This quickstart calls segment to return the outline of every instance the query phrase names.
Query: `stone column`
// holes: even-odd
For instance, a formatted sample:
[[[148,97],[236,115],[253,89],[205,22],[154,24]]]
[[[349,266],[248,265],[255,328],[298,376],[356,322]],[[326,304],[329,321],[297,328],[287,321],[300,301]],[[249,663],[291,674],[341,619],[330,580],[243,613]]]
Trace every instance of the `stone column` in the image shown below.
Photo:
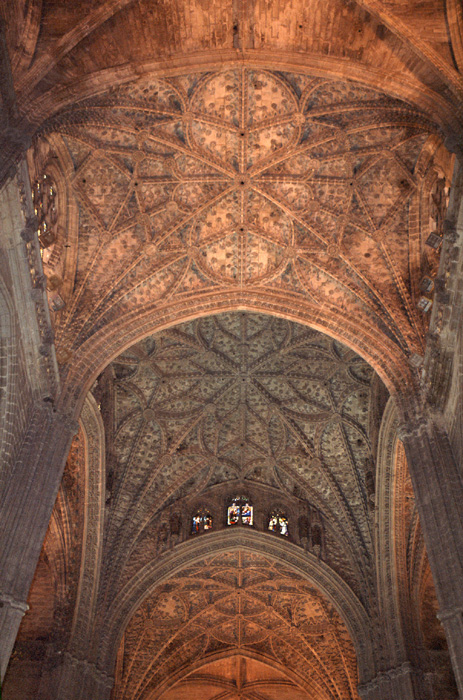
[[[418,669],[415,669],[408,661],[397,667],[380,673],[370,682],[358,687],[360,697],[364,700],[420,700],[431,697],[431,692],[428,679],[425,673]]]
[[[442,606],[437,616],[443,625],[448,643],[453,668],[460,696],[463,697],[463,607]]]
[[[79,425],[67,416],[55,411],[50,403],[39,400],[36,404],[15,467],[0,499],[0,521],[2,525],[0,533],[0,599],[3,603],[0,613],[0,672],[3,679],[14,642],[22,617],[27,608],[27,596],[35,570],[58,490],[71,441]]]
[[[2,675],[2,679],[15,642],[16,635],[22,619],[28,608],[27,604],[21,601],[16,600],[11,596],[6,594],[0,593],[0,660],[3,662],[1,667]]]
[[[404,444],[421,524],[424,536],[440,609],[439,615],[445,630],[459,694],[463,698],[463,479],[453,455],[449,439],[439,415],[428,414],[417,417],[403,424],[399,434]]]

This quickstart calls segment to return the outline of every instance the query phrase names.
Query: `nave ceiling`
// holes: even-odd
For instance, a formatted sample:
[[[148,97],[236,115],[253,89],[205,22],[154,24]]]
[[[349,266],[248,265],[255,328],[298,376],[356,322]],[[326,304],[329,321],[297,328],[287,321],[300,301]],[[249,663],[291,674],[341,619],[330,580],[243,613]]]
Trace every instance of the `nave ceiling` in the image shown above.
[[[203,504],[238,493],[260,493],[260,486],[277,507],[286,496],[295,512],[289,528],[297,538],[299,512],[293,502],[309,502],[326,522],[326,536],[333,566],[345,575],[351,570],[351,584],[361,598],[372,585],[373,532],[370,516],[374,489],[374,449],[370,440],[377,432],[386,391],[378,386],[368,365],[347,348],[310,329],[266,316],[241,312],[215,316],[175,327],[144,340],[113,361],[94,392],[115,423],[107,423],[113,453],[106,459],[111,481],[106,525],[108,554],[120,588],[129,574],[147,562],[158,538],[162,511],[166,521],[173,511],[182,515],[183,526],[189,529],[187,504],[203,493]],[[225,502],[221,504],[215,527],[223,527]]]
[[[126,350],[107,367],[92,387],[93,403],[102,418],[103,433],[98,439],[84,411],[84,433],[77,438],[65,475],[31,596],[32,616],[26,616],[11,672],[29,660],[29,688],[36,692],[47,677],[42,668],[34,682],[34,663],[43,663],[43,649],[60,649],[70,641],[70,622],[74,610],[73,630],[94,629],[86,643],[91,657],[101,670],[115,665],[115,700],[180,700],[196,698],[242,700],[288,698],[357,699],[358,662],[363,675],[374,646],[389,664],[387,647],[398,633],[379,624],[378,570],[375,563],[380,544],[376,530],[390,528],[378,518],[381,498],[392,499],[398,550],[406,555],[396,563],[414,614],[409,633],[423,655],[426,644],[443,699],[453,698],[444,642],[435,623],[433,590],[402,450],[393,487],[394,452],[387,479],[375,473],[379,428],[388,393],[369,365],[349,348],[307,327],[263,314],[231,312],[191,321],[154,334]],[[227,508],[233,495],[246,494],[254,506],[254,526],[227,526]],[[288,518],[289,538],[268,530],[269,516],[276,509]],[[212,514],[212,529],[193,535],[191,518],[199,510]],[[94,604],[77,585],[79,569],[93,579]],[[84,463],[83,458],[96,460],[99,439],[105,442],[105,471],[97,477],[97,462]],[[102,481],[102,494],[88,498],[84,514],[82,487]],[[84,536],[84,521],[91,513],[94,526]],[[322,536],[315,541],[309,531],[314,522]],[[99,539],[101,569],[93,569]],[[346,600],[327,599],[343,589]]]
[[[452,163],[429,118],[407,104],[351,82],[328,80],[308,75],[243,68],[213,73],[189,74],[162,80],[145,79],[79,103],[46,123],[31,155],[32,170],[39,179],[48,172],[56,183],[58,219],[56,241],[43,255],[53,304],[58,297],[55,328],[58,356],[68,383],[75,383],[99,361],[156,327],[198,314],[241,306],[302,320],[346,342],[367,358],[390,388],[412,386],[411,359],[423,354],[427,317],[418,307],[422,276],[437,274],[438,254],[424,244],[430,232],[441,224],[446,205],[445,190]]]
[[[396,465],[397,445],[392,438],[387,448],[391,476],[378,487],[378,432],[388,393],[416,394],[430,316],[418,308],[424,277],[436,277],[440,254],[425,243],[433,230],[441,235],[454,159],[446,149],[460,128],[463,51],[450,19],[462,13],[454,0],[411,3],[343,0],[274,2],[192,2],[15,0],[3,7],[17,106],[8,140],[27,144],[32,186],[52,183],[56,203],[51,243],[42,252],[62,386],[56,405],[70,411],[84,405],[81,432],[75,440],[31,594],[32,611],[25,621],[11,669],[28,668],[31,693],[42,692],[57,654],[86,626],[93,628],[82,648],[104,674],[117,656],[114,700],[328,700],[357,698],[359,655],[346,618],[316,585],[317,572],[329,570],[371,631],[378,673],[400,662],[409,643],[418,665],[431,649],[429,668],[442,671],[441,700],[454,700],[445,642],[436,627],[434,594],[411,487]],[[167,569],[174,553],[227,534],[226,503],[238,493],[249,495],[255,507],[255,548],[224,546],[142,590],[140,582],[156,560]],[[405,632],[380,626],[383,583],[377,559],[384,554],[399,573]],[[266,541],[285,543],[308,563],[311,581],[256,549]],[[191,517],[198,508],[211,509],[214,532],[191,535]],[[289,519],[289,538],[267,531],[270,510],[277,506]],[[389,531],[385,525],[389,494],[397,511]],[[389,552],[394,537],[401,556]],[[89,529],[89,512],[99,528]]]
[[[113,85],[126,82],[153,71],[160,73],[196,66],[206,70],[228,63],[245,61],[271,64],[281,70],[295,70],[299,65],[330,77],[353,76],[361,82],[412,102],[436,117],[443,128],[459,131],[462,83],[459,73],[463,56],[459,27],[461,8],[456,0],[414,0],[409,2],[376,0],[328,0],[321,5],[317,0],[292,0],[288,2],[205,0],[85,0],[72,4],[56,0],[13,0],[2,7],[20,117],[34,128],[63,106]]]
[[[184,570],[166,584],[157,588],[142,605],[129,623],[121,643],[118,665],[120,675],[114,696],[117,700],[141,698],[172,700],[230,698],[273,700],[277,698],[313,699],[357,698],[356,688],[357,674],[354,649],[348,633],[340,617],[320,593],[292,571],[259,555],[239,550],[231,553],[209,558]]]

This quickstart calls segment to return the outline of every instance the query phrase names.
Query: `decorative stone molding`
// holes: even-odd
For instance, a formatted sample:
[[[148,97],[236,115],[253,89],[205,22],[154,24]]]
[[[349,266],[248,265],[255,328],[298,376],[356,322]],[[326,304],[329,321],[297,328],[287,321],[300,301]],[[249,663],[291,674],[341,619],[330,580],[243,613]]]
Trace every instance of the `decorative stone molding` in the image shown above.
[[[100,669],[94,664],[82,658],[77,657],[66,651],[62,657],[62,664],[55,674],[59,677],[57,690],[55,696],[56,700],[78,700],[83,697],[94,698],[100,700],[107,700],[110,696],[114,681],[114,677],[106,673]]]
[[[17,600],[8,594],[4,594],[0,592],[0,607],[7,605],[13,610],[17,611],[22,612],[23,616],[29,608],[28,604],[26,602]]]
[[[78,670],[82,670],[91,676],[102,686],[111,690],[114,678],[100,669],[96,665],[89,662],[87,660],[78,658],[67,652],[64,655],[66,663],[72,668]]]
[[[398,666],[379,673],[373,680],[368,683],[359,685],[358,689],[360,697],[364,700],[408,700],[431,700],[431,689],[427,678],[423,671],[419,669],[415,669],[410,662],[405,662]]]
[[[81,416],[85,442],[86,458],[85,491],[87,495],[85,502],[84,540],[83,545],[79,585],[69,646],[70,649],[84,648],[90,637],[90,631],[93,623],[97,596],[102,552],[105,488],[105,446],[104,429],[100,414],[94,398],[89,394],[84,405]]]
[[[398,419],[394,399],[390,398],[383,414],[378,444],[376,488],[377,506],[375,510],[376,556],[378,599],[379,607],[391,622],[387,630],[384,630],[391,663],[406,656],[405,643],[400,612],[399,592],[397,588],[397,561],[396,542],[395,538],[397,525],[394,515],[394,487],[396,476],[395,472],[397,448],[397,431]]]

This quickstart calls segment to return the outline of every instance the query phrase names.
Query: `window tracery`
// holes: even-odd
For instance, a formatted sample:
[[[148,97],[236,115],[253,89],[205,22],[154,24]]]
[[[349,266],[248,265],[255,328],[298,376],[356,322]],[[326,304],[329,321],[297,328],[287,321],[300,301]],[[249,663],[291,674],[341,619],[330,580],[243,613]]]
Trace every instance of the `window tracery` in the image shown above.
[[[248,496],[241,495],[233,498],[227,510],[227,525],[242,524],[252,526],[253,524],[253,507]]]

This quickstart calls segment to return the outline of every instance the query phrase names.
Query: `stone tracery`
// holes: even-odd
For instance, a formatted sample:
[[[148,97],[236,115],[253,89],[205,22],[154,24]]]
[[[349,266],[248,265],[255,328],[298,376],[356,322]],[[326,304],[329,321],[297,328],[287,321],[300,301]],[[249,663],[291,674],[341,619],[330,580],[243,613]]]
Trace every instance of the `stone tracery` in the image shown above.
[[[289,46],[283,73],[276,70],[279,58],[268,71],[264,60],[232,62],[219,74],[212,56],[203,61],[204,72],[186,75],[184,68],[170,71],[170,78],[149,77],[129,85],[128,75],[143,75],[142,63],[121,69],[123,87],[104,91],[114,77],[75,80],[79,42],[100,23],[93,15],[74,46],[64,27],[60,50],[47,57],[53,22],[44,3],[45,24],[33,59],[34,32],[30,30],[24,56],[14,55],[22,110],[36,100],[36,115],[50,106],[49,86],[67,83],[55,107],[88,94],[98,95],[49,121],[50,142],[60,161],[75,158],[66,173],[67,210],[78,202],[80,219],[63,252],[67,309],[55,317],[60,346],[59,356],[68,400],[77,401],[110,358],[142,337],[177,321],[221,310],[249,308],[299,320],[341,338],[371,361],[394,391],[404,379],[409,389],[414,368],[420,365],[426,322],[415,308],[423,273],[436,273],[438,258],[431,249],[423,253],[435,160],[434,115],[423,117],[410,104],[433,105],[432,90],[413,95],[413,79],[433,57],[450,91],[436,103],[436,121],[449,109],[458,81],[445,61],[452,60],[450,46],[417,42],[399,56],[407,77],[402,90],[388,90],[411,101],[406,104],[368,89],[365,84],[391,88],[395,80],[379,81],[362,73],[363,87],[336,80],[334,35],[325,64],[311,75],[290,73]],[[147,539],[121,540],[121,556],[104,575],[100,602],[102,610],[115,591],[111,586],[122,561],[127,579],[144,566],[142,547],[157,540],[162,563],[181,540],[181,518],[171,499],[186,503],[196,489],[217,497],[224,483],[210,483],[211,467],[228,471],[225,477],[271,492],[269,473],[290,502],[309,497],[318,503],[294,521],[295,541],[307,541],[308,556],[320,556],[319,565],[338,567],[356,592],[371,604],[372,520],[376,494],[372,464],[375,451],[371,427],[353,417],[369,440],[364,465],[359,442],[352,441],[349,400],[339,402],[329,419],[329,439],[307,437],[307,423],[295,431],[303,411],[276,402],[278,391],[269,391],[269,421],[283,425],[259,454],[252,430],[250,446],[267,465],[246,472],[243,446],[225,440],[225,449],[213,451],[203,436],[217,435],[217,395],[204,413],[191,407],[195,400],[170,377],[166,381],[178,401],[146,401],[147,383],[140,385],[140,361],[126,351],[120,360],[135,369],[133,378],[119,376],[114,384],[130,386],[133,395],[118,402],[122,412],[136,395],[141,405],[124,415],[127,443],[133,443],[133,455],[108,453],[106,513],[113,529],[105,534],[106,555],[134,513],[132,533]],[[150,490],[134,496],[141,513],[125,511],[120,478],[134,467],[148,473],[147,443],[135,444],[148,425],[158,432],[159,475],[176,477],[171,492],[161,490],[162,511],[153,514],[159,525],[155,533],[149,518]],[[332,2],[351,32],[363,34],[356,42],[358,66],[375,32],[383,43],[374,60],[387,56],[391,35],[403,42],[404,24],[390,20],[396,10],[379,12],[387,24],[358,21],[358,5]],[[273,461],[275,443],[288,434],[302,446],[301,457],[311,456],[310,470],[324,478],[332,471],[329,494],[298,470],[291,449],[280,475]],[[350,468],[336,473],[329,442],[345,434],[341,452]],[[262,412],[241,401],[237,412],[245,424],[262,423]],[[360,549],[355,565],[348,550],[340,566],[339,540],[350,541],[353,532]],[[246,46],[246,19],[243,11],[232,47]],[[256,389],[256,374],[244,371],[241,353],[238,381]],[[155,310],[159,315],[141,326],[130,322]],[[353,318],[350,337],[339,328]],[[115,343],[110,328],[120,323],[120,332]],[[441,30],[446,8],[443,2],[438,14]],[[268,505],[257,521],[265,528]],[[343,507],[332,506],[333,489]],[[318,306],[327,312],[323,319],[313,313]],[[179,408],[186,397],[190,402],[184,415]],[[136,347],[149,356],[151,348],[139,343]],[[361,346],[351,336],[366,333]],[[302,403],[314,398],[304,388]],[[192,671],[193,682],[201,682],[199,671]],[[104,352],[97,343],[108,334]],[[297,312],[287,313],[289,298]],[[416,577],[419,561],[411,566]],[[212,452],[217,464],[207,462]],[[380,3],[360,3],[369,8]]]
[[[68,113],[64,111],[46,126],[60,134],[73,159],[75,170],[73,185],[80,212],[79,246],[74,290],[58,329],[59,346],[68,353],[89,340],[102,326],[155,300],[158,310],[171,303],[222,291],[229,293],[277,292],[312,309],[322,305],[339,324],[343,314],[354,314],[358,322],[377,330],[383,344],[393,342],[405,362],[410,353],[421,354],[425,323],[416,305],[423,262],[423,242],[409,230],[411,207],[419,200],[422,174],[413,172],[433,124],[408,105],[360,86],[305,75],[246,69],[180,76],[166,80],[145,80],[84,102]],[[114,272],[109,280],[106,271],[109,261]]]

